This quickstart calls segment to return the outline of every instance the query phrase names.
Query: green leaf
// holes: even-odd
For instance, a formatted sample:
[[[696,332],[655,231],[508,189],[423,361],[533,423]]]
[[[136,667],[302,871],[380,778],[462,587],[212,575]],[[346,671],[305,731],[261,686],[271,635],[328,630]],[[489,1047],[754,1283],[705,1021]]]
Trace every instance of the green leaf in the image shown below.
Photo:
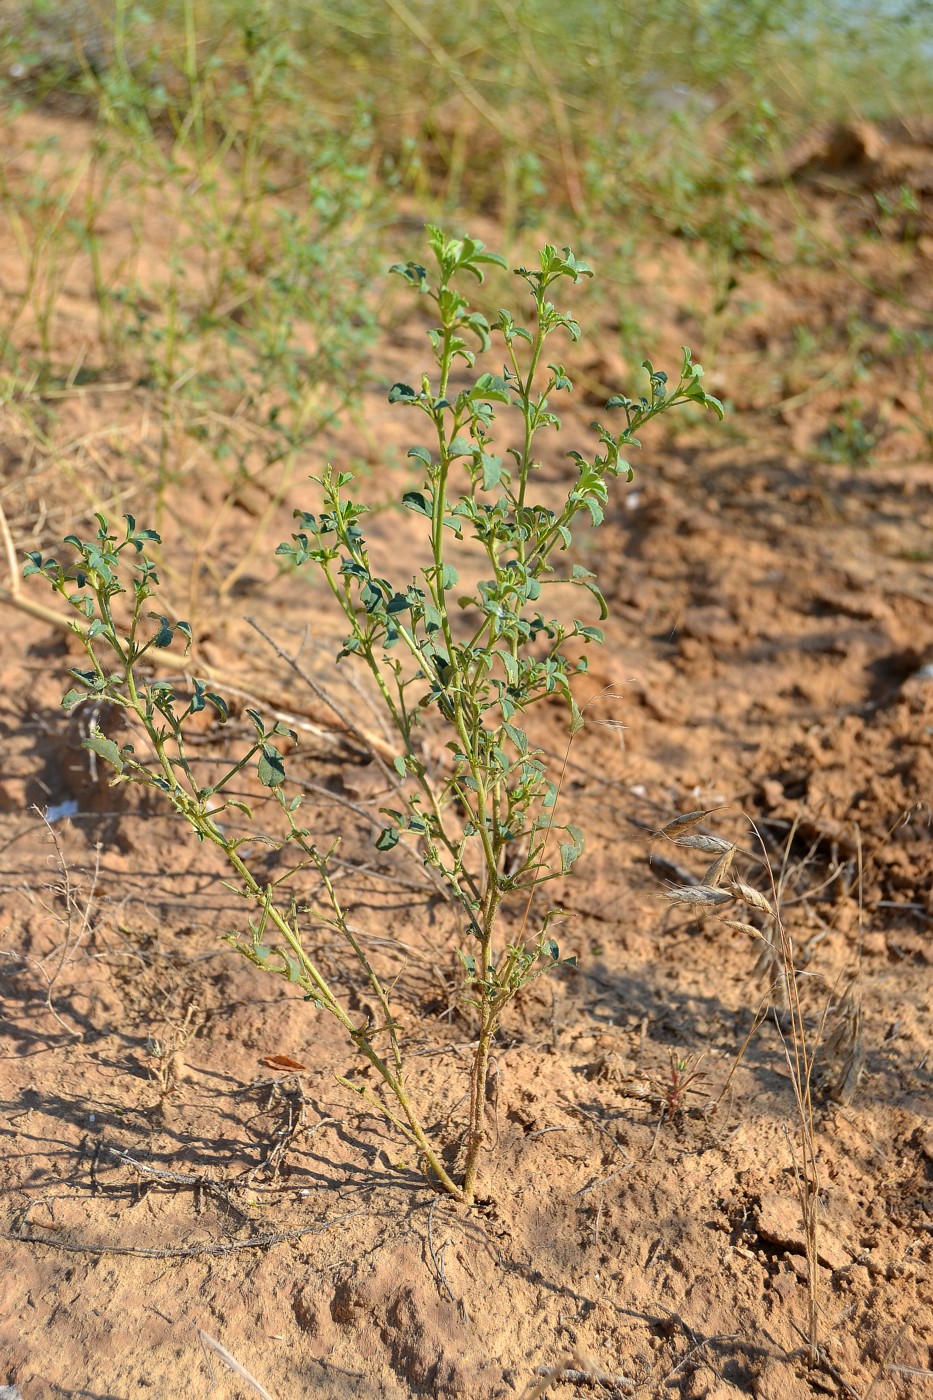
[[[263,743],[257,769],[259,780],[266,787],[273,789],[283,784],[286,776],[283,758],[276,748],[270,744]]]
[[[204,691],[204,698],[211,703],[213,707],[217,710],[221,723],[226,723],[229,718],[229,708],[225,699],[217,693],[209,691]]]
[[[371,614],[378,610],[380,606],[384,601],[382,591],[373,580],[368,580],[360,591],[360,599],[366,611]]]
[[[393,828],[388,827],[381,830],[376,840],[375,845],[376,849],[384,852],[392,849],[399,843],[399,834],[397,830]]]
[[[470,394],[470,399],[500,402],[506,404],[510,403],[511,399],[507,382],[502,376],[488,373],[483,373],[477,380],[473,389]]]
[[[82,670],[79,668],[75,667],[70,669],[70,674],[90,688],[96,688],[99,683],[99,678],[96,671],[90,670]]]
[[[567,873],[582,853],[584,846],[584,835],[581,829],[573,825],[569,825],[564,829],[568,839],[560,842],[560,848],[561,868],[563,873]]]
[[[442,570],[441,587],[444,592],[455,586],[459,581],[459,575],[456,569],[452,566],[445,563]]]
[[[388,395],[388,402],[392,404],[401,402],[410,404],[415,402],[421,397],[412,387],[402,383],[396,383],[391,388]]]
[[[122,773],[124,769],[124,764],[120,749],[115,742],[105,737],[99,729],[93,729],[87,737],[82,741],[84,747],[90,750],[116,768],[118,773]]]
[[[507,723],[503,723],[502,727],[504,731],[515,746],[519,753],[523,755],[527,754],[528,744],[527,736],[524,731]]]
[[[155,613],[149,613],[148,616],[152,619],[158,621],[160,625],[154,639],[154,643],[157,648],[162,649],[170,647],[174,636],[174,630],[166,617]]]
[[[405,492],[402,498],[403,507],[430,518],[432,514],[431,508],[423,493],[416,491]]]
[[[390,268],[390,272],[401,276],[413,286],[423,293],[428,292],[427,270],[421,265],[414,262],[393,264]]]
[[[572,575],[572,582],[586,588],[596,600],[599,606],[600,620],[605,620],[609,615],[609,608],[602,591],[594,580],[594,576],[587,570],[578,565],[574,565]]]
[[[481,452],[479,456],[483,474],[483,490],[488,491],[492,490],[500,484],[503,465],[502,459],[497,455]]]
[[[22,574],[25,579],[37,573],[44,573],[48,569],[54,566],[55,561],[50,560],[44,565],[42,559],[41,554],[36,552],[30,552],[26,554],[27,563],[23,567]]]
[[[517,687],[519,682],[519,663],[509,652],[503,651],[498,654],[506,674],[507,682],[510,687]]]

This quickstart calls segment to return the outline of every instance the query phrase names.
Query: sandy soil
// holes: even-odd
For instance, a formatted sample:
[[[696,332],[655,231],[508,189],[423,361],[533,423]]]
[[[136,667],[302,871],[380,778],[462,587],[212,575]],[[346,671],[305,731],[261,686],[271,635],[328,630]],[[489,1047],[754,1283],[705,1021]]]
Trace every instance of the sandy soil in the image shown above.
[[[613,616],[581,698],[614,687],[592,714],[626,726],[587,725],[571,753],[564,814],[587,830],[587,855],[563,895],[562,945],[580,967],[536,984],[512,1011],[496,1047],[484,1203],[471,1210],[438,1199],[389,1135],[333,1081],[353,1066],[347,1046],[287,985],[259,977],[218,940],[240,914],[217,860],[153,803],[109,786],[79,744],[86,711],[67,722],[57,707],[78,649],[43,622],[4,610],[0,827],[2,1232],[0,1240],[0,1381],[26,1400],[269,1394],[275,1397],[529,1396],[591,1396],[915,1397],[933,1392],[933,1138],[930,1043],[933,943],[933,409],[916,373],[885,351],[891,332],[931,325],[930,146],[865,131],[846,148],[819,140],[798,160],[793,197],[827,241],[807,263],[794,256],[796,221],[784,191],[763,181],[757,195],[782,271],[751,259],[722,323],[712,386],[731,400],[726,428],[693,424],[652,436],[583,563],[596,558]],[[454,1144],[464,1118],[464,1072],[473,1023],[458,998],[456,930],[433,899],[416,862],[372,850],[381,779],[243,620],[248,614],[293,650],[314,618],[305,664],[332,685],[336,627],[316,593],[283,578],[263,548],[220,609],[204,581],[196,619],[203,658],[304,721],[291,770],[316,786],[321,830],[344,835],[341,892],[399,982],[416,1093],[429,1121]],[[820,1174],[819,1294],[823,1366],[804,1365],[808,1273],[794,1169],[799,1129],[780,1025],[767,1017],[756,943],[658,898],[666,879],[698,878],[703,867],[650,843],[650,832],[683,811],[719,807],[709,829],[741,841],[745,872],[763,889],[762,848],[780,881],[821,1083],[814,1127]],[[122,455],[155,439],[159,419],[145,387],[88,386],[62,398],[44,446],[7,419],[0,492],[20,549],[52,545],[76,520],[74,476],[141,515],[146,496]],[[409,422],[385,403],[385,381],[413,376],[426,361],[421,324],[388,335],[366,394],[367,434],[348,423],[329,434],[328,455],[369,459],[374,490],[397,495]],[[670,241],[645,267],[653,358],[669,362],[685,338],[702,354],[688,245]],[[581,313],[590,331],[572,365],[593,404],[620,385],[611,287]],[[873,435],[872,465],[843,459],[826,432],[852,398],[846,328],[855,315],[866,325],[859,413]],[[225,488],[198,464],[183,480],[183,519],[165,527],[179,553],[216,519]],[[394,555],[413,548],[413,517],[376,516],[376,547]],[[874,192],[912,186],[921,214],[877,224]],[[246,494],[218,532],[231,549],[254,529],[260,505]],[[240,720],[203,735],[205,763],[247,732]],[[67,308],[76,344],[92,312],[79,280]],[[671,1112],[671,1056],[699,1071]],[[286,537],[300,482],[267,525],[268,544]],[[566,417],[560,448],[586,432],[591,404]],[[182,612],[192,599],[183,565],[166,582]],[[556,754],[565,746],[556,709],[541,734]],[[543,473],[544,491],[558,487],[566,468],[557,452]],[[393,234],[395,256],[417,252],[410,226]],[[215,1342],[266,1390],[239,1376]]]

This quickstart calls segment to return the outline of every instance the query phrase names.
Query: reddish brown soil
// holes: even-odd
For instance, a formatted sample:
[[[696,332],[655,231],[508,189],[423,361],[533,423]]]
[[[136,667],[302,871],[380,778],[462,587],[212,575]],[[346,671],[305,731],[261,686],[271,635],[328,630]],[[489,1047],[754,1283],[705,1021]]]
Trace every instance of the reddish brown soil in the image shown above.
[[[620,488],[603,531],[578,557],[599,570],[613,614],[581,699],[613,686],[571,751],[563,813],[587,830],[587,854],[563,892],[562,944],[580,967],[536,984],[512,1010],[497,1045],[482,1206],[470,1210],[438,1199],[392,1137],[333,1080],[356,1068],[346,1044],[285,983],[260,977],[218,940],[242,915],[216,857],[153,803],[108,785],[79,744],[86,710],[68,722],[57,707],[79,653],[67,636],[10,608],[3,610],[0,801],[3,1197],[0,1248],[0,1380],[26,1399],[256,1394],[197,1333],[212,1337],[274,1397],[516,1396],[553,1395],[917,1398],[933,1385],[933,1138],[930,1049],[933,942],[933,405],[922,385],[933,369],[886,355],[889,329],[930,328],[933,237],[928,214],[930,148],[896,141],[802,156],[794,196],[764,184],[758,194],[782,267],[747,266],[721,323],[713,383],[731,402],[726,427],[694,423],[648,437],[633,488]],[[196,618],[202,659],[305,721],[290,770],[319,785],[319,829],[344,834],[341,892],[398,982],[416,1097],[440,1136],[455,1144],[462,1125],[471,1016],[458,1000],[456,929],[432,900],[417,862],[374,852],[370,817],[384,799],[378,775],[243,621],[248,614],[293,650],[311,621],[307,668],[360,707],[330,662],[339,628],[315,590],[278,575],[270,551],[310,493],[297,483],[222,609],[203,582]],[[781,884],[812,1044],[821,1040],[814,1128],[820,1175],[819,1295],[822,1367],[806,1367],[807,1271],[795,1175],[800,1136],[784,1041],[773,1017],[751,1032],[765,995],[753,941],[657,898],[690,853],[651,845],[648,834],[682,811],[724,806],[709,828],[742,842],[745,872],[763,890],[762,849]],[[145,495],[120,453],[155,440],[159,424],[143,389],[66,395],[41,442],[9,416],[0,491],[19,548],[49,547],[76,522],[74,478],[144,519]],[[366,434],[350,424],[331,434],[330,459],[371,458],[362,486],[387,501],[402,490],[409,419],[385,404],[385,381],[413,378],[426,363],[422,326],[408,323],[379,349],[365,401]],[[670,241],[645,272],[653,358],[669,363],[684,338],[702,353],[690,247]],[[166,525],[167,592],[187,612],[189,543],[215,519],[226,488],[201,463],[185,478]],[[593,401],[620,387],[611,287],[596,287],[580,313],[589,331],[572,367]],[[873,464],[829,460],[827,429],[853,396],[876,439]],[[874,191],[885,188],[887,149],[896,188],[912,178],[921,210],[909,223],[873,221]],[[555,491],[594,410],[585,404],[567,419],[541,488]],[[375,548],[396,559],[415,549],[415,517],[375,516]],[[254,529],[257,505],[246,498],[219,531],[217,556]],[[853,391],[845,325],[856,314],[865,325],[864,373]],[[698,1064],[690,1092],[668,1112],[672,1054]],[[792,256],[802,218],[826,236],[806,266]],[[231,731],[205,731],[206,757],[247,732],[237,716]],[[79,285],[68,306],[72,335],[92,313]],[[391,233],[391,257],[418,253],[409,228]],[[561,755],[564,721],[555,709],[542,736]],[[160,1087],[152,1042],[178,1052]],[[266,1062],[284,1054],[303,1068],[291,1073]],[[842,1081],[864,1059],[854,1093]]]

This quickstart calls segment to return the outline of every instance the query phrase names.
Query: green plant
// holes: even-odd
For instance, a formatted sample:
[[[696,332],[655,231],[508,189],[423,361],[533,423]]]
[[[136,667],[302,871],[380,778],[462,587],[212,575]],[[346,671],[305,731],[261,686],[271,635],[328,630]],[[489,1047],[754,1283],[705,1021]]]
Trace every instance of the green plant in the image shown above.
[[[702,1054],[691,1057],[682,1056],[671,1050],[669,1054],[669,1073],[666,1079],[658,1079],[654,1081],[662,1101],[665,1115],[669,1119],[675,1117],[678,1112],[684,1111],[688,1094],[698,1092],[698,1083],[707,1077],[705,1072],[699,1068],[703,1058]]]
[[[546,344],[558,334],[577,340],[580,326],[549,299],[555,284],[593,275],[569,249],[543,248],[537,269],[516,269],[533,303],[527,325],[503,309],[491,324],[460,289],[505,262],[473,239],[450,239],[428,228],[436,275],[413,261],[392,269],[436,306],[439,323],[430,333],[436,367],[416,387],[395,383],[388,398],[421,416],[430,445],[412,445],[408,455],[424,473],[420,490],[406,491],[401,504],[424,521],[425,563],[415,574],[389,581],[374,568],[361,524],[367,508],[347,495],[353,474],[326,469],[317,479],[322,499],[316,512],[297,511],[299,529],[277,552],[296,569],[311,564],[321,573],[349,629],[337,660],[353,659],[368,669],[393,730],[395,753],[387,771],[397,794],[376,844],[383,852],[411,840],[462,921],[465,996],[479,1025],[470,1074],[470,1105],[460,1174],[449,1171],[412,1101],[405,1076],[404,1037],[388,978],[379,973],[343,907],[328,870],[334,847],[316,845],[298,795],[290,798],[282,746],[292,732],[247,709],[254,737],[244,753],[207,787],[201,783],[185,749],[186,723],[209,704],[227,721],[228,704],[199,680],[183,695],[171,681],[148,679],[140,667],[149,651],[192,640],[192,628],[153,609],[159,578],[147,551],[159,538],[128,519],[121,536],[99,515],[96,539],[67,538],[76,557],[68,564],[30,554],[26,574],[42,574],[77,611],[91,668],[72,672],[77,683],[62,703],[70,710],[88,697],[117,706],[142,730],[147,753],[93,729],[85,744],[116,769],[115,782],[133,781],[159,790],[196,833],[222,850],[253,913],[227,941],[254,965],[299,985],[309,1003],[335,1017],[382,1082],[389,1103],[359,1081],[341,1080],[387,1117],[415,1149],[440,1188],[466,1203],[475,1200],[482,1148],[490,1048],[508,1003],[532,980],[564,960],[550,931],[557,909],[530,917],[535,891],[570,872],[583,851],[583,831],[556,818],[561,776],[551,773],[530,732],[533,708],[551,696],[564,699],[572,737],[584,721],[571,682],[586,669],[586,648],[603,633],[558,603],[572,588],[604,617],[608,609],[592,572],[562,563],[580,521],[601,525],[612,479],[633,474],[622,454],[644,424],[682,403],[723,411],[701,385],[702,371],[685,349],[677,384],[646,362],[648,392],[637,400],[618,395],[606,406],[625,420],[617,431],[595,424],[599,450],[590,457],[571,451],[572,475],[562,506],[548,507],[534,497],[540,437],[561,426],[551,401],[573,389],[563,365],[546,357]],[[262,878],[252,846],[229,826],[238,811],[250,824],[252,809],[228,793],[231,780],[250,771],[271,797],[283,826],[275,844],[287,867],[273,879]],[[364,977],[373,1009],[361,1024],[307,949],[303,929],[325,924],[343,940],[347,971]],[[446,764],[428,767],[420,742],[425,726],[441,731]],[[294,892],[296,875],[311,870],[317,878],[321,901],[306,906]],[[497,413],[518,427],[507,452],[496,453]],[[476,374],[476,358],[494,349],[501,370]]]
[[[831,462],[856,467],[873,465],[876,448],[885,436],[886,430],[883,421],[871,424],[863,414],[863,407],[859,399],[849,399],[844,402],[834,420],[829,425],[822,439],[825,456]]]

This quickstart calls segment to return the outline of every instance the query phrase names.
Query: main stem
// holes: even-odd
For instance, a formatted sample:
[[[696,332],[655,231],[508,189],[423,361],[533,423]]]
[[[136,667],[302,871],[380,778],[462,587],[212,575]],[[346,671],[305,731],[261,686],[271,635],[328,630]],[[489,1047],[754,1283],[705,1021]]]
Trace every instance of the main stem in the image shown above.
[[[486,1087],[491,1046],[499,1021],[500,999],[491,986],[493,951],[493,934],[501,896],[495,882],[493,869],[490,875],[490,882],[480,942],[480,963],[473,983],[478,986],[480,995],[480,1030],[471,1075],[470,1109],[467,1139],[467,1151],[463,1185],[463,1198],[468,1205],[474,1202],[480,1161],[485,1139]]]
[[[498,1018],[495,1006],[484,1000],[481,1013],[480,1035],[475,1055],[471,1079],[470,1116],[467,1143],[467,1156],[462,1190],[463,1200],[468,1204],[474,1203],[480,1161],[486,1134],[485,1126],[486,1090],[491,1044],[497,1028]]]

